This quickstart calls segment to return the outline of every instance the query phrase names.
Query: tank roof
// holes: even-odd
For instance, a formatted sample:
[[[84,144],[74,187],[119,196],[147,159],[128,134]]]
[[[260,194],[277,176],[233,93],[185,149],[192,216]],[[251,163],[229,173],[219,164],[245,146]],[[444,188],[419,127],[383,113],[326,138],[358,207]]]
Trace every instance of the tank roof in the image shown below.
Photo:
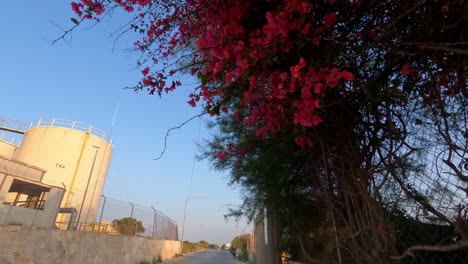
[[[51,118],[44,118],[32,122],[29,129],[36,127],[58,127],[69,128],[88,133],[97,136],[106,141],[109,141],[109,134],[108,134],[102,130],[87,124],[75,121],[63,119]]]
[[[24,134],[28,130],[35,127],[59,127],[75,129],[76,130],[89,133],[98,137],[110,143],[110,135],[102,130],[87,124],[75,121],[63,119],[53,118],[45,118],[34,121],[30,123],[23,122],[11,119],[0,117],[0,129],[11,132],[20,134]],[[0,140],[9,141],[2,138],[0,133]]]

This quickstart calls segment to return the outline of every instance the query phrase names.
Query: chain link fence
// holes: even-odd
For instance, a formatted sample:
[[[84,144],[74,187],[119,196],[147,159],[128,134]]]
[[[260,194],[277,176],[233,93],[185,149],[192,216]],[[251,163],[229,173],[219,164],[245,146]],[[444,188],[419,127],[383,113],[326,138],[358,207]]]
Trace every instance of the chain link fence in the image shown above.
[[[425,155],[414,155],[414,160],[419,159],[417,169],[408,163],[402,164],[398,169],[397,175],[386,183],[380,192],[386,213],[386,221],[389,225],[381,230],[391,234],[396,242],[396,249],[401,257],[394,259],[406,263],[451,263],[468,263],[468,252],[466,240],[466,230],[463,230],[468,222],[467,215],[468,198],[466,185],[443,161],[449,158],[442,146],[430,146]],[[451,157],[451,161],[464,173],[468,172],[463,168],[466,162],[461,158]],[[395,180],[399,179],[400,183]]]
[[[175,221],[160,211],[151,206],[146,206],[126,201],[119,200],[103,195],[91,195],[84,192],[67,192],[64,197],[62,203],[62,207],[57,216],[56,227],[65,230],[74,230],[86,232],[98,232],[102,233],[132,235],[151,237],[159,239],[178,240],[178,227]]]
[[[304,164],[302,178],[306,178],[305,184],[291,185],[289,191],[309,202],[295,210],[291,209],[298,199],[291,200],[287,207],[280,203],[284,201],[266,203],[266,217],[272,224],[256,223],[256,256],[267,260],[256,264],[277,263],[270,259],[283,253],[269,246],[271,236],[284,244],[280,250],[292,250],[296,261],[308,263],[343,263],[370,264],[405,263],[453,264],[468,263],[468,115],[466,101],[456,102],[449,98],[444,104],[426,105],[416,102],[406,108],[390,107],[384,111],[387,120],[380,123],[380,116],[370,116],[352,135],[360,138],[359,144],[344,137],[317,143],[317,147],[311,151],[313,160]]]

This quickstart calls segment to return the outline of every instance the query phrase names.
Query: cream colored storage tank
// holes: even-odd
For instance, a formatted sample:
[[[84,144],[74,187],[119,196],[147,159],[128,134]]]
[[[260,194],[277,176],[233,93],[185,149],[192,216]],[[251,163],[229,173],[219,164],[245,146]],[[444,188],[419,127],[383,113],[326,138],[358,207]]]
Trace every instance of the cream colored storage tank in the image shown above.
[[[15,144],[14,146],[14,137],[12,137],[6,134],[2,133],[0,133],[0,155],[8,159],[11,159],[14,155],[18,148]]]
[[[66,190],[61,206],[63,208],[76,208],[78,216],[76,222],[87,223],[95,222],[101,196],[111,157],[112,147],[105,133],[88,125],[72,121],[57,119],[42,119],[32,123],[29,129],[24,133],[24,137],[19,148],[14,155],[14,159],[46,169],[47,173],[43,177],[43,183],[59,186],[65,186]],[[57,217],[57,222],[69,222],[68,215],[62,214]]]

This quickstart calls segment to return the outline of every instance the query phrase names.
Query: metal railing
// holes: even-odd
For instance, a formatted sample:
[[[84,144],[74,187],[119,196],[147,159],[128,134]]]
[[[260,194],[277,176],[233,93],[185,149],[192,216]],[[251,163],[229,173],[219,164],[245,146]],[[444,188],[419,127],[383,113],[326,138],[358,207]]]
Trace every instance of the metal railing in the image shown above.
[[[39,210],[43,210],[46,200],[27,200],[23,201],[9,202],[5,202],[2,204],[9,205],[19,207],[34,209]]]
[[[11,144],[15,144],[15,137],[2,133],[0,133],[0,140]]]
[[[27,123],[15,120],[2,117],[0,117],[0,127],[6,128],[10,130],[21,132],[27,131],[30,126],[30,123]]]
[[[86,132],[99,137],[107,141],[109,140],[108,134],[102,130],[87,124],[75,121],[68,120],[64,119],[50,118],[44,118],[34,121],[29,124],[29,129],[35,127],[43,127],[47,126],[52,127],[60,127],[69,128],[81,131]]]
[[[34,121],[30,123],[23,122],[11,119],[0,117],[0,128],[16,133],[20,133],[24,134],[24,132],[34,127],[60,127],[69,128],[81,131],[86,132],[99,137],[107,141],[110,141],[109,135],[102,130],[87,124],[75,121],[63,119],[53,118],[45,118]]]
[[[101,223],[97,222],[91,223],[84,222],[81,222],[77,223],[71,223],[75,226],[70,229],[83,232],[94,232],[103,233],[114,234],[118,234],[117,230],[115,228],[112,223]],[[69,224],[70,226],[70,223],[65,221],[63,222],[56,222],[56,226],[67,227],[67,229]]]

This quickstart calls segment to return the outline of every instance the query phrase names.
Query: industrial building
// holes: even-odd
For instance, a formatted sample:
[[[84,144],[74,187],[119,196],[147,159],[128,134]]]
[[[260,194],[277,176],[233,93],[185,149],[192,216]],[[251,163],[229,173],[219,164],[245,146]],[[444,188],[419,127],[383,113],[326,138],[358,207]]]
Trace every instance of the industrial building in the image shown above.
[[[0,117],[0,132],[7,131],[8,135],[0,134],[0,175],[7,175],[0,179],[0,214],[2,214],[1,206],[15,207],[44,210],[52,190],[56,193],[64,192],[56,197],[61,196],[60,206],[56,212],[55,226],[64,229],[70,229],[74,227],[68,223],[73,222],[76,228],[77,223],[84,222],[88,223],[96,221],[100,200],[109,166],[112,152],[112,146],[109,136],[104,132],[91,126],[79,122],[53,118],[37,120],[31,123],[27,123]],[[17,143],[10,135],[14,132],[23,138]],[[5,223],[6,220],[0,217],[0,224]],[[10,180],[5,181],[9,174]]]

